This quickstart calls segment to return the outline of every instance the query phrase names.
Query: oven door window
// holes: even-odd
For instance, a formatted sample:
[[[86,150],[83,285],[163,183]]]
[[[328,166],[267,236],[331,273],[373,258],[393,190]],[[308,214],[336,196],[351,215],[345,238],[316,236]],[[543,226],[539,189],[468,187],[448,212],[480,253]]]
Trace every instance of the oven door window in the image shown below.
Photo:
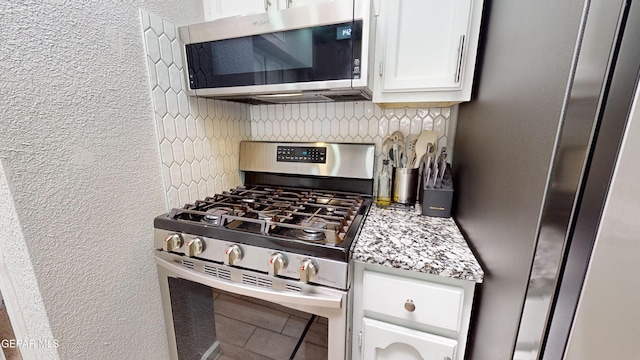
[[[211,360],[242,359],[327,359],[328,333],[328,322],[326,318],[312,315],[258,299],[217,290],[201,284],[178,278],[168,278],[174,327],[178,354],[180,360],[203,359]]]
[[[213,312],[214,300],[211,289],[207,286],[191,281],[169,277],[168,280],[174,329],[178,355],[179,359],[215,359],[216,354],[204,355],[216,350],[216,342],[217,336]]]
[[[336,80],[359,78],[359,71],[362,34],[362,20],[351,22],[264,34],[186,45],[185,47],[188,65],[190,88],[197,89],[274,84]]]

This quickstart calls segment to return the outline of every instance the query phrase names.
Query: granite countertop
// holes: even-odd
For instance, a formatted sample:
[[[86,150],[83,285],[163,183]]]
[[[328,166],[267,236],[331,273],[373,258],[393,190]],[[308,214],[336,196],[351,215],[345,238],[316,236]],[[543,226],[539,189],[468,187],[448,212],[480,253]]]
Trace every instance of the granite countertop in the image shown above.
[[[415,210],[395,208],[383,209],[373,205],[368,214],[352,252],[352,259],[361,262],[449,277],[481,283],[484,275],[483,271],[452,218],[443,218],[424,216]]]

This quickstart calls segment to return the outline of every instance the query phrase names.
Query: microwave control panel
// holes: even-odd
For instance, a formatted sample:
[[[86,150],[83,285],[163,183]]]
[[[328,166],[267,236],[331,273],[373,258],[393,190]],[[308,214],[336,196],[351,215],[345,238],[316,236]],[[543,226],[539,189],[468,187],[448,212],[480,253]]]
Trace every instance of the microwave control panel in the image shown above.
[[[326,157],[327,147],[310,147],[288,146],[277,146],[277,161],[282,162],[291,162],[314,163],[326,163]]]

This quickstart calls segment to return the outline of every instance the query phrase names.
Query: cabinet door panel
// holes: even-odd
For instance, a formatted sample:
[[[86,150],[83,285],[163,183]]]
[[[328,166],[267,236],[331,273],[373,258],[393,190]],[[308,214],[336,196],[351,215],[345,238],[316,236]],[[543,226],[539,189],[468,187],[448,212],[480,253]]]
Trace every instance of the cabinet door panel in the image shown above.
[[[457,341],[426,333],[378,321],[371,319],[363,318],[363,333],[364,338],[362,352],[362,359],[371,360],[396,360],[400,359],[405,360],[437,360],[454,359],[457,345]]]
[[[277,6],[276,0],[269,0],[271,4],[267,10],[268,3],[263,0],[245,0],[241,1],[221,0],[203,0],[203,5],[205,16],[205,20],[209,21],[221,18],[265,12],[273,7],[274,2]]]
[[[397,318],[438,327],[449,330],[459,331],[464,297],[464,290],[458,287],[450,286],[369,271],[365,271],[363,278],[363,306],[364,310],[392,316]],[[405,306],[413,306],[413,310],[409,311]],[[412,304],[406,304],[410,299]]]
[[[335,1],[333,0],[279,0],[279,8],[282,9],[295,7],[302,6],[314,5],[322,2]],[[273,1],[275,0],[271,0],[269,1]]]
[[[432,91],[461,88],[461,74],[464,58],[464,43],[468,36],[472,0],[387,0],[380,14],[386,18],[387,27],[383,66],[382,92],[405,91]]]

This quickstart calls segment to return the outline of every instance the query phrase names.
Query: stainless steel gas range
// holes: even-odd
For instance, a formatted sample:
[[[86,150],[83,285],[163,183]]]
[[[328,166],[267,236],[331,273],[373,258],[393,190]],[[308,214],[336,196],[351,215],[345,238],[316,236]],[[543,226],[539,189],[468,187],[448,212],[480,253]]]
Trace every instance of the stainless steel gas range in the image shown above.
[[[269,359],[301,359],[310,358],[345,359],[349,325],[347,311],[350,285],[349,262],[350,249],[372,202],[374,154],[374,144],[302,143],[246,142],[240,144],[239,168],[244,179],[244,186],[207,197],[155,218],[155,248],[169,344],[172,359],[242,359],[257,355]]]

